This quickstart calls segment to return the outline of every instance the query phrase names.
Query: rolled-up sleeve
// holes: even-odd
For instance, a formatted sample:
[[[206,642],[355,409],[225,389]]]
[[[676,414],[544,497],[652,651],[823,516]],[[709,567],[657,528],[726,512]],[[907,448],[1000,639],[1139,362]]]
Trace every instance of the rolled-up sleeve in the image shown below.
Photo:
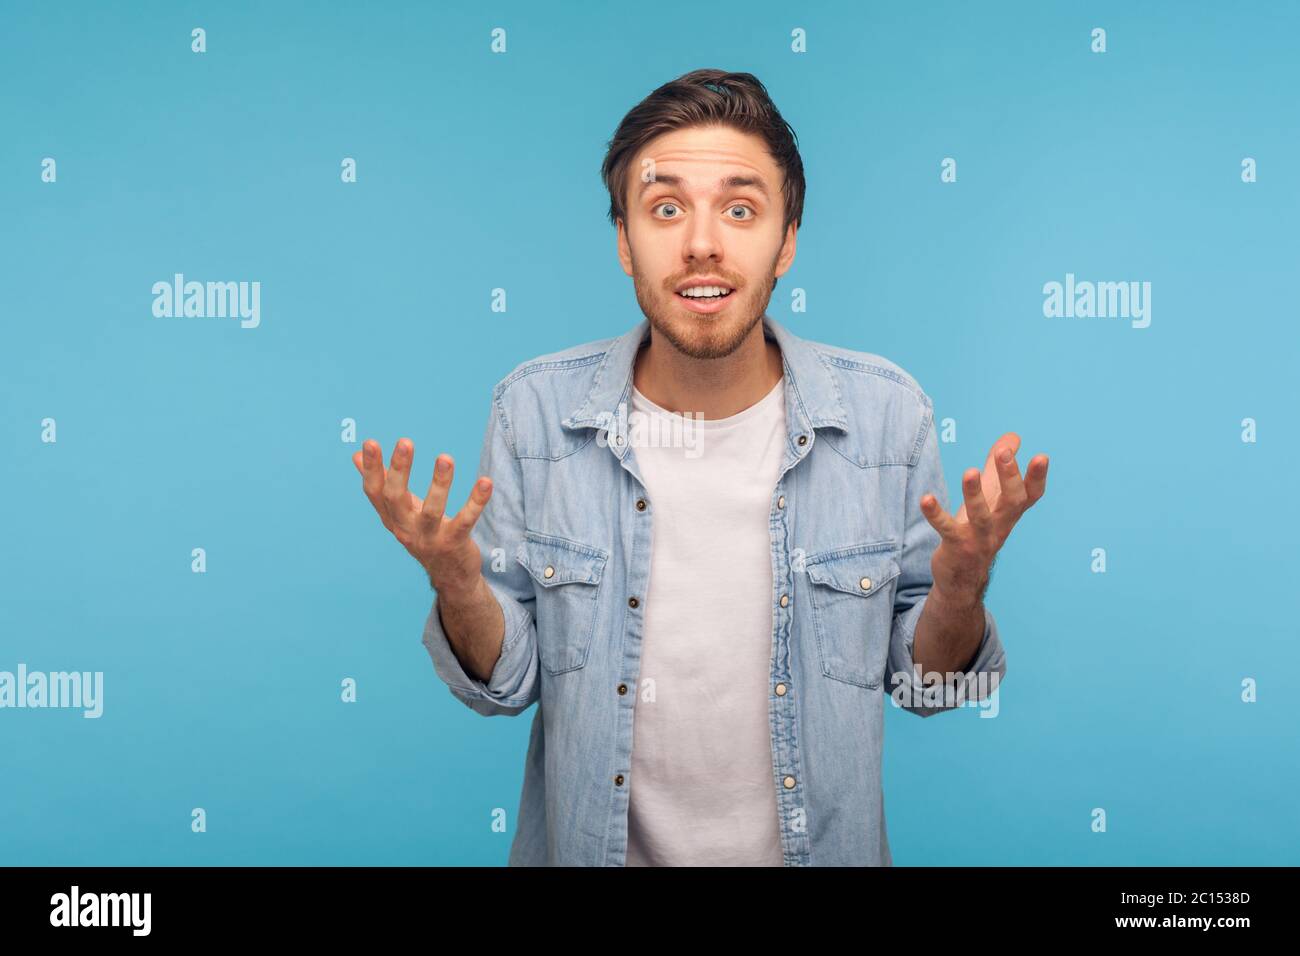
[[[531,578],[513,556],[523,538],[524,520],[522,470],[513,449],[509,421],[502,401],[502,385],[495,387],[477,475],[473,479],[486,474],[493,482],[492,495],[470,534],[482,553],[484,579],[503,610],[505,629],[501,652],[486,683],[468,674],[452,649],[442,622],[436,597],[428,615],[422,639],[439,678],[445,682],[453,695],[483,716],[519,714],[539,698],[540,684],[536,628],[532,610],[536,602]]]
[[[946,512],[950,506],[941,462],[932,404],[927,397],[916,442],[917,454],[910,468],[905,499],[904,539],[899,562],[901,570],[896,588],[888,661],[886,691],[901,708],[924,717],[968,703],[986,700],[996,691],[1006,673],[1005,653],[992,612],[984,608],[985,624],[982,639],[958,686],[960,698],[942,686],[927,692],[913,655],[916,628],[933,584],[931,560],[942,539],[919,508],[922,495],[933,493]]]

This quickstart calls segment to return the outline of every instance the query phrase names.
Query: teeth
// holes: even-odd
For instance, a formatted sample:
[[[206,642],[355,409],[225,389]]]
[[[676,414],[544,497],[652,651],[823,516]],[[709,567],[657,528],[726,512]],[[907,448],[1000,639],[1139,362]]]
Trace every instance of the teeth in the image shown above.
[[[697,287],[693,287],[682,290],[679,294],[690,297],[703,297],[723,295],[731,290],[724,287],[710,286],[701,286]]]

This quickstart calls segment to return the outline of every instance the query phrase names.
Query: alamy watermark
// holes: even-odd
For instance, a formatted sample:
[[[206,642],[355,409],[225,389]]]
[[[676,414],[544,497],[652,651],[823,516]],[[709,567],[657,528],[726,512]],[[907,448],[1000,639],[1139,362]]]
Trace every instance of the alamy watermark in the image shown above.
[[[25,663],[19,663],[17,673],[0,670],[0,708],[82,708],[84,718],[99,718],[103,711],[103,672],[28,672]]]
[[[684,448],[688,459],[698,458],[703,452],[702,441],[705,431],[701,423],[705,421],[703,412],[679,413],[668,416],[628,410],[626,403],[620,403],[615,414],[603,411],[597,415],[598,429],[597,442],[602,448],[612,444],[619,448],[627,441],[634,447],[653,447]]]
[[[980,708],[980,718],[997,717],[1000,707],[996,691],[1001,679],[1000,671],[956,672],[925,672],[923,685],[919,666],[914,666],[912,673],[896,672],[891,675],[890,682],[893,686],[890,695],[895,707],[924,708],[951,708],[965,706]]]
[[[1065,282],[1050,281],[1044,284],[1042,290],[1044,296],[1043,315],[1049,318],[1132,318],[1132,328],[1147,328],[1151,321],[1151,281],[1076,281],[1074,273],[1066,273]]]
[[[260,323],[260,281],[243,281],[209,282],[186,281],[182,273],[175,273],[171,282],[159,281],[152,286],[153,301],[152,312],[157,318],[241,318],[241,328],[256,328]]]
[[[82,893],[78,885],[72,885],[69,893],[56,893],[51,898],[50,925],[56,927],[130,927],[134,936],[148,936],[151,931],[151,893]]]

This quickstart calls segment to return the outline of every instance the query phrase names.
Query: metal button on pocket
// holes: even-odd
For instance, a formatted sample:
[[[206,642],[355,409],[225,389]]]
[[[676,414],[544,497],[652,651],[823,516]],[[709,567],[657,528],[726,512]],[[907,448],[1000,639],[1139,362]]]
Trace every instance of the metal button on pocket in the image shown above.
[[[601,579],[609,553],[603,549],[559,536],[526,530],[515,557],[537,585],[533,590],[536,598],[533,613],[537,630],[538,658],[547,672],[556,676],[585,666],[601,610]]]
[[[896,559],[898,549],[892,539],[818,552],[807,556],[804,563],[809,584],[810,616],[822,672],[826,677],[871,689],[880,687],[886,666],[893,619],[892,582],[902,573]]]

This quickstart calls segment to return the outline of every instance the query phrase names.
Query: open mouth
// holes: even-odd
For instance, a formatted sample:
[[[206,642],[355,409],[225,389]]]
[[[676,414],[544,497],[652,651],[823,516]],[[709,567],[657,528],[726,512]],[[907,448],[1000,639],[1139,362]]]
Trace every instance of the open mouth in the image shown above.
[[[732,294],[735,290],[726,290],[707,294],[689,294],[682,292],[675,293],[681,298],[696,302],[718,302]]]

